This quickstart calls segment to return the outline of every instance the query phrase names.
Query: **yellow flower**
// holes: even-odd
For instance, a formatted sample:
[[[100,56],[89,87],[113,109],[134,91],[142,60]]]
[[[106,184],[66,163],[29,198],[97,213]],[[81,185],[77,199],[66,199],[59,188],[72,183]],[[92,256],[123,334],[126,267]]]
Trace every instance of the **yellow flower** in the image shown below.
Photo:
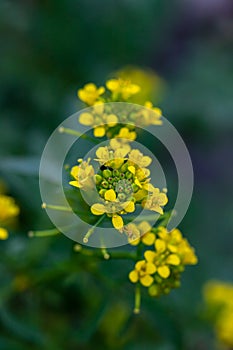
[[[139,168],[143,168],[147,167],[151,164],[152,160],[150,157],[146,156],[143,155],[139,150],[135,149],[133,149],[129,154],[129,161],[130,161],[134,164],[136,164]]]
[[[107,166],[111,166],[114,168],[118,169],[124,162],[126,156],[129,151],[130,148],[126,145],[118,148],[116,144],[115,144],[113,140],[112,139],[110,145],[114,147],[114,149],[110,149],[112,148],[106,146],[102,147],[99,147],[96,152],[97,159],[94,159],[98,161],[103,165]]]
[[[158,188],[154,188],[150,183],[150,189],[149,187],[150,192],[147,198],[143,200],[142,205],[145,209],[151,210],[157,212],[162,215],[163,214],[163,210],[161,207],[167,204],[168,200],[167,195],[159,190]]]
[[[118,97],[119,96],[123,98],[125,100],[127,100],[132,96],[138,93],[140,90],[141,89],[139,85],[135,84],[133,84],[129,81],[120,79],[111,79],[106,82],[106,86],[112,93],[114,97]]]
[[[105,88],[101,86],[102,87],[97,88],[97,87],[95,84],[92,83],[86,84],[83,89],[79,89],[78,92],[78,98],[89,105],[93,105],[99,97],[100,96],[105,92]]]
[[[138,225],[133,224],[135,223],[131,223],[125,226],[124,230],[127,235],[129,243],[134,246],[138,245],[141,242],[146,245],[149,246],[153,244],[155,240],[155,235],[151,230],[151,226],[147,221],[143,221]]]
[[[153,112],[152,114],[150,111],[148,112],[145,110],[143,110],[144,121],[144,125],[161,125],[162,123],[161,116],[162,118],[162,113],[161,109],[157,108],[158,107],[153,107],[153,105],[150,101],[146,101],[144,105],[147,108],[152,110]]]
[[[157,269],[157,272],[159,276],[165,279],[169,277],[171,272],[170,266],[168,265],[178,266],[180,263],[180,258],[175,254],[171,254],[167,255],[163,254],[165,250],[164,246],[159,246],[157,250],[157,252],[151,251],[152,250],[147,250],[144,254],[144,256],[147,262],[149,262],[154,263]],[[158,246],[156,242],[159,240],[156,240],[155,244],[155,246]]]
[[[83,190],[87,190],[91,188],[95,185],[94,180],[94,170],[93,166],[89,164],[90,160],[89,158],[88,161],[82,161],[80,165],[79,166],[77,165],[73,167],[72,168],[70,173],[71,175],[75,180],[70,181],[69,184],[73,186],[78,188],[82,188]]]
[[[14,199],[8,196],[4,195],[0,195],[0,240],[4,240],[8,238],[8,232],[6,228],[14,219],[19,213],[19,208],[15,203]]]
[[[217,319],[215,327],[217,336],[220,341],[221,342],[229,348],[233,347],[233,306],[224,308]]]
[[[14,199],[8,196],[4,195],[0,195],[0,223],[3,224],[7,223],[19,214],[19,208],[15,203]]]
[[[120,131],[115,137],[115,138],[119,138],[126,139],[130,141],[134,141],[135,140],[137,135],[135,131],[128,131],[130,130],[126,127],[122,127],[120,130]]]
[[[134,202],[130,201],[122,202],[120,202],[117,198],[116,192],[112,189],[105,191],[104,198],[106,200],[101,202],[103,203],[96,203],[91,206],[91,210],[92,214],[97,215],[102,215],[106,213],[108,216],[112,218],[112,223],[114,227],[118,230],[120,230],[124,227],[124,223],[122,217],[118,214],[132,213],[135,209],[135,207]]]
[[[4,228],[0,227],[0,240],[6,240],[7,239],[9,235],[7,230]]]
[[[152,284],[154,280],[152,276],[156,271],[156,268],[154,264],[145,260],[140,260],[142,261],[138,261],[135,265],[135,269],[129,273],[129,278],[132,283],[136,283],[139,281],[143,286],[148,287]]]

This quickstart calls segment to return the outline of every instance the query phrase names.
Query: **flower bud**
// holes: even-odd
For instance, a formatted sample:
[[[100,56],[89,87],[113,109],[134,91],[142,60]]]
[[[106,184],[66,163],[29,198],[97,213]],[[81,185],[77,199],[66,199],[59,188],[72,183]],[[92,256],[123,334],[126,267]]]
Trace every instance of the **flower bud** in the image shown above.
[[[103,181],[102,181],[101,185],[102,187],[107,189],[109,187],[109,183],[105,180]]]
[[[112,176],[112,172],[108,169],[104,169],[106,170],[103,170],[103,177],[107,179],[108,178]]]
[[[101,183],[102,179],[102,177],[98,174],[96,174],[95,177],[95,181],[97,185]]]

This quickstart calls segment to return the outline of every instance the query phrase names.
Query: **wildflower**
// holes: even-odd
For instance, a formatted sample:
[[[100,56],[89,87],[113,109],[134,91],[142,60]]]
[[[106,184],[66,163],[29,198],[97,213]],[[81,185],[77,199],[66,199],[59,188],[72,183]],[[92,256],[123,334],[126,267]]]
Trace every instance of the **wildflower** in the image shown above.
[[[136,135],[137,136],[135,131],[128,131],[130,130],[126,127],[122,127],[117,135],[115,135],[115,138],[119,138],[126,139],[130,141],[134,141],[136,139]]]
[[[118,98],[122,98],[123,100],[127,100],[132,96],[136,94],[141,90],[140,86],[136,84],[132,84],[131,82],[127,80],[117,79],[111,79],[106,82],[106,86],[112,93],[114,97],[114,99]]]
[[[140,150],[134,149],[129,153],[129,161],[130,161],[135,164],[137,164],[140,168],[144,168],[150,165],[152,161],[151,157],[145,156],[139,151]]]
[[[154,188],[150,183],[149,192],[149,194],[147,198],[142,201],[142,206],[146,209],[154,211],[162,215],[163,213],[163,211],[162,206],[166,205],[168,201],[167,195],[159,190],[158,188]]]
[[[8,196],[0,194],[0,239],[4,240],[8,238],[8,232],[6,227],[10,224],[19,213],[19,208],[15,203],[14,199]]]
[[[156,271],[156,268],[154,264],[145,260],[140,260],[135,264],[135,268],[129,274],[129,278],[132,283],[136,283],[139,281],[143,286],[148,287],[152,284],[154,280],[152,276]]]
[[[80,160],[81,165],[77,165],[73,167],[72,167],[70,175],[75,179],[71,181],[70,180],[69,184],[75,187],[79,188],[83,188],[84,190],[88,190],[89,188],[93,188],[95,184],[94,181],[94,170],[93,166],[88,163],[90,163],[90,159],[87,160],[89,161],[84,161]]]
[[[97,87],[95,84],[91,83],[87,84],[86,84],[83,89],[79,89],[78,92],[78,96],[80,99],[82,101],[88,104],[89,105],[93,105],[99,97],[100,96],[105,92],[105,88],[101,86],[102,87],[97,88]]]
[[[162,113],[161,109],[153,106],[152,102],[148,101],[146,101],[144,105],[147,108],[152,110],[154,112],[152,113],[148,112],[147,110],[143,110],[144,122],[143,120],[144,125],[161,125],[162,123],[161,116],[162,118]]]
[[[97,137],[103,137],[108,129],[114,127],[118,122],[118,118],[115,114],[111,113],[105,113],[105,104],[99,101],[94,104],[90,112],[85,112],[80,114],[79,118],[79,122],[84,125],[88,126],[92,126],[94,129],[94,136]]]
[[[153,244],[155,240],[155,235],[152,231],[152,228],[150,224],[146,221],[142,221],[139,225],[134,225],[136,224],[132,223],[129,224],[124,227],[124,231],[127,235],[128,239],[128,241],[130,244],[135,246],[142,242],[144,245],[149,246]]]
[[[102,215],[106,213],[107,213],[108,216],[112,217],[112,223],[114,227],[118,230],[122,229],[124,225],[123,219],[121,217],[118,213],[124,214],[125,213],[130,213],[134,211],[135,210],[135,206],[133,201],[128,201],[120,202],[115,191],[113,189],[109,189],[111,190],[107,190],[104,194],[104,199],[106,200],[101,202],[103,203],[96,203],[91,206],[91,212],[95,215]]]

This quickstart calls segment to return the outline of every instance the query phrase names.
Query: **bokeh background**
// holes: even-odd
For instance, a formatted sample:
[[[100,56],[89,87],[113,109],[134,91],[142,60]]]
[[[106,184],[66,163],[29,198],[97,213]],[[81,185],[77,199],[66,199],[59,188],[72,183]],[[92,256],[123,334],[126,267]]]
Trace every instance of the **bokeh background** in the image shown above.
[[[0,176],[7,186],[9,194],[15,197],[21,208],[19,223],[12,231],[9,240],[0,242],[0,332],[0,348],[4,350],[43,349],[47,350],[106,349],[208,350],[217,348],[213,330],[203,316],[202,307],[202,286],[209,279],[216,278],[233,282],[232,267],[233,226],[232,181],[233,173],[232,150],[233,114],[233,4],[231,0],[121,0],[115,1],[95,0],[28,0],[14,1],[0,0],[0,11],[1,52],[0,81]],[[199,258],[198,267],[189,267],[183,275],[182,288],[159,300],[155,300],[143,295],[142,313],[138,316],[132,315],[133,301],[133,287],[127,280],[128,271],[133,267],[124,261],[100,261],[81,256],[73,252],[73,242],[65,237],[29,239],[26,232],[31,229],[51,228],[52,224],[42,210],[38,182],[38,165],[43,148],[51,132],[64,119],[81,107],[76,95],[77,89],[91,80],[100,85],[117,70],[127,70],[130,65],[131,70],[142,69],[148,72],[153,81],[152,98],[181,134],[189,149],[193,161],[195,180],[193,199],[188,212],[180,227],[195,247]]]

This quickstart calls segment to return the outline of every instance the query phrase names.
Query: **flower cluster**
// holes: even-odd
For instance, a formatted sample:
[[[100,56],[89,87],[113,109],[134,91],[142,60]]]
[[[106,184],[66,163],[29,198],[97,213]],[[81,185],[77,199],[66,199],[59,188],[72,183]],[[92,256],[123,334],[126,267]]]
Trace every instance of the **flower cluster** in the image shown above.
[[[135,126],[162,125],[162,111],[158,108],[153,106],[152,102],[146,100],[143,105],[147,108],[140,109],[132,105],[128,105],[123,112],[118,112],[117,107],[107,103],[110,102],[130,102],[130,98],[139,92],[141,88],[138,84],[132,84],[129,80],[124,80],[120,79],[111,79],[106,82],[106,88],[102,86],[98,88],[95,84],[91,83],[85,85],[82,89],[78,90],[78,97],[90,107],[88,111],[80,114],[79,118],[79,122],[84,125],[93,127],[95,137],[102,137],[106,135],[113,137],[123,137],[132,140],[136,139]]]
[[[85,191],[95,187],[98,194],[98,202],[93,204],[90,209],[93,215],[101,215],[105,214],[112,219],[113,226],[118,230],[122,231],[124,226],[124,222],[121,215],[134,212],[137,206],[163,214],[163,206],[167,204],[167,195],[156,188],[150,182],[150,171],[148,167],[153,160],[148,156],[143,155],[138,149],[131,149],[130,145],[119,139],[111,139],[108,146],[100,147],[96,151],[96,157],[95,161],[99,163],[99,169],[96,174],[93,167],[90,163],[91,159],[87,161],[79,160],[80,164],[75,166],[71,169],[71,175],[74,180],[70,181],[70,185],[80,188]]]
[[[180,276],[184,269],[185,265],[193,265],[197,263],[197,258],[193,249],[177,228],[168,233],[166,227],[160,226],[156,229],[150,227],[149,223],[143,222],[137,226],[132,224],[127,225],[126,229],[129,236],[129,242],[134,245],[141,243],[146,246],[150,246],[153,248],[144,250],[144,259],[137,261],[134,268],[129,274],[129,278],[132,283],[140,282],[140,284],[146,287],[149,287],[148,291],[151,296],[159,296],[163,294],[168,294],[172,288],[176,288],[180,286]],[[143,230],[144,234],[140,239],[140,232]]]
[[[214,321],[214,325],[217,338],[221,343],[230,348],[233,348],[233,284],[219,281],[208,281],[204,287],[204,296],[205,302],[209,311],[213,316]]]
[[[18,216],[19,212],[19,208],[15,203],[14,199],[8,196],[1,194],[0,195],[0,240],[4,240],[8,238],[8,232],[7,228],[11,223],[14,218]]]

